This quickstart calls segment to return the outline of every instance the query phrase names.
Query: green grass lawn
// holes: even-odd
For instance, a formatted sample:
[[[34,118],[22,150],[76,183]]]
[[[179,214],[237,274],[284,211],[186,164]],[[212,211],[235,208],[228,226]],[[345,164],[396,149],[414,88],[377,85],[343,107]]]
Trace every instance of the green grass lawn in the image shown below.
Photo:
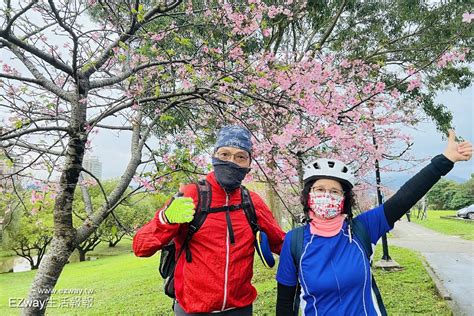
[[[470,222],[462,221],[458,221],[447,219],[440,218],[440,216],[451,216],[456,215],[456,211],[445,211],[429,210],[426,220],[417,219],[412,213],[411,217],[412,221],[425,227],[447,235],[453,235],[458,236],[464,239],[470,240],[474,240],[474,223]]]
[[[119,248],[111,249],[102,246],[96,249],[95,254],[103,256],[95,261],[91,261],[71,263],[66,266],[57,285],[55,290],[77,289],[90,290],[94,293],[72,294],[53,294],[52,301],[55,306],[48,309],[48,315],[171,315],[171,300],[164,295],[161,288],[162,281],[157,270],[159,256],[148,258],[137,258],[131,253],[112,256],[105,256],[111,252],[117,252]],[[450,312],[445,302],[436,296],[433,285],[421,262],[420,256],[411,251],[400,248],[390,247],[392,257],[404,267],[404,271],[394,272],[377,271],[376,276],[386,304],[389,314],[403,314],[448,315]],[[0,274],[0,315],[18,315],[20,310],[8,307],[9,298],[22,298],[26,296],[35,272]],[[274,276],[276,269],[265,269],[257,257],[254,283],[260,296],[254,304],[255,315],[275,315],[276,286]],[[120,247],[128,252],[130,243],[126,242]],[[375,254],[375,259],[380,257],[380,252]],[[87,307],[91,302],[93,307]]]
[[[379,269],[374,270],[375,277],[389,315],[451,315],[451,311],[445,301],[441,299],[437,296],[435,286],[422,263],[423,258],[419,253],[407,249],[394,246],[390,246],[389,251],[390,257],[402,266],[402,271],[386,271]],[[374,257],[374,261],[378,261],[382,256],[381,242],[375,249]]]

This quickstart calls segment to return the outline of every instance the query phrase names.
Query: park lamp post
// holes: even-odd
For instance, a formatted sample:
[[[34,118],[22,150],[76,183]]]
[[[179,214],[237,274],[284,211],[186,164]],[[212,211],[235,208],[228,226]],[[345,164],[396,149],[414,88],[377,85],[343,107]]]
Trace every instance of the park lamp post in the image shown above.
[[[389,254],[387,237],[386,234],[383,234],[382,239],[383,254],[381,260],[375,263],[375,267],[385,269],[383,270],[388,270],[397,269],[401,267],[396,261],[392,260]],[[376,185],[378,204],[382,205],[384,202],[383,196],[381,190],[381,184],[380,167],[378,159],[375,159],[375,165]],[[377,150],[377,145],[375,135],[373,135],[373,144]]]
[[[375,163],[376,183],[376,187],[378,204],[381,205],[385,202],[384,201],[383,196],[381,190],[381,181],[379,165],[379,162],[376,158]],[[383,255],[381,259],[385,261],[391,261],[391,258],[389,254],[388,244],[387,239],[387,235],[383,233],[382,239]],[[374,137],[374,141],[375,143],[375,139]]]

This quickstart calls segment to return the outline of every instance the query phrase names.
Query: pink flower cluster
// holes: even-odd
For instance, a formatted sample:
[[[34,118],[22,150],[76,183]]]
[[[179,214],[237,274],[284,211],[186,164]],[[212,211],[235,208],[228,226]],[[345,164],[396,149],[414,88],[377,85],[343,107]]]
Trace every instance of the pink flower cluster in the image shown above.
[[[465,60],[466,53],[470,52],[469,51],[468,49],[463,49],[459,51],[453,51],[447,52],[441,56],[437,62],[437,65],[441,68],[443,68],[455,62],[461,62]]]
[[[155,191],[155,188],[151,182],[147,179],[143,177],[137,176],[136,176],[133,178],[136,183],[137,183],[148,191]]]
[[[462,17],[462,21],[466,23],[471,23],[471,22],[474,18],[474,13],[466,12],[464,13],[463,13]]]

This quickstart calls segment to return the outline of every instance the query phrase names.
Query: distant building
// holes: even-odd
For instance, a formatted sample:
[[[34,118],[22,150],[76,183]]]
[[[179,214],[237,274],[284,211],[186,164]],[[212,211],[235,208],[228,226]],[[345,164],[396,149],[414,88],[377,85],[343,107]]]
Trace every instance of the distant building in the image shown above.
[[[16,173],[20,170],[19,166],[22,165],[22,161],[23,161],[22,157],[14,157],[10,154],[8,157],[3,149],[0,149],[0,193],[4,189],[6,190],[13,187],[13,182],[14,180],[17,186],[19,183],[19,177]]]
[[[0,242],[3,237],[3,230],[5,225],[10,221],[7,219],[12,217],[11,213],[15,208],[13,205],[14,203],[5,192],[9,192],[13,191],[14,186],[18,190],[20,186],[20,177],[16,174],[20,169],[21,164],[22,166],[23,158],[20,156],[14,156],[10,153],[7,154],[6,150],[4,148],[0,148],[0,201],[2,205],[7,207],[0,207]],[[2,131],[0,127],[0,135]]]
[[[84,159],[83,164],[83,168],[90,172],[91,173],[100,180],[102,177],[102,164],[99,159],[98,156],[86,156]],[[91,178],[89,174],[83,172],[83,176],[85,179],[90,178]]]

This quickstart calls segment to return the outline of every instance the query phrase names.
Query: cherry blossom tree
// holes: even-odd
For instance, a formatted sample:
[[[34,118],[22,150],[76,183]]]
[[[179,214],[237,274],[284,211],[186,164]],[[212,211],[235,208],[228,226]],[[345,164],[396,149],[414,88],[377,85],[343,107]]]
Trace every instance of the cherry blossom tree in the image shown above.
[[[2,69],[0,76],[2,126],[0,140],[7,159],[18,166],[15,171],[3,177],[32,178],[43,183],[37,199],[44,193],[54,194],[54,236],[33,282],[24,315],[43,314],[45,310],[39,302],[46,302],[72,252],[93,235],[106,218],[134,192],[167,190],[167,182],[181,176],[186,180],[206,173],[215,129],[223,124],[238,123],[248,127],[254,138],[256,171],[249,177],[270,183],[273,191],[288,210],[297,204],[300,164],[312,158],[331,155],[351,163],[361,176],[372,168],[374,160],[391,153],[393,144],[403,142],[410,146],[410,137],[401,134],[396,126],[417,123],[421,113],[419,107],[424,80],[419,67],[401,67],[389,76],[383,71],[385,66],[362,59],[338,54],[333,50],[315,49],[300,42],[305,36],[304,31],[296,35],[293,49],[285,49],[286,37],[280,37],[278,46],[273,40],[278,21],[304,19],[310,13],[305,2],[264,3],[259,0],[229,2],[225,1],[34,1],[13,5],[9,0],[1,7],[0,48],[2,52]],[[82,166],[84,155],[90,148],[93,135],[105,130],[131,134],[130,159],[114,189],[109,193],[102,189],[104,203],[97,207],[92,204],[89,185],[101,185],[101,181]],[[469,51],[460,49],[433,56],[431,62],[443,67],[462,62]],[[81,190],[86,214],[79,224],[73,223],[75,189]],[[126,191],[132,181],[139,185],[135,190]],[[38,179],[38,170],[47,171],[48,176]],[[372,141],[377,132],[377,147]]]

